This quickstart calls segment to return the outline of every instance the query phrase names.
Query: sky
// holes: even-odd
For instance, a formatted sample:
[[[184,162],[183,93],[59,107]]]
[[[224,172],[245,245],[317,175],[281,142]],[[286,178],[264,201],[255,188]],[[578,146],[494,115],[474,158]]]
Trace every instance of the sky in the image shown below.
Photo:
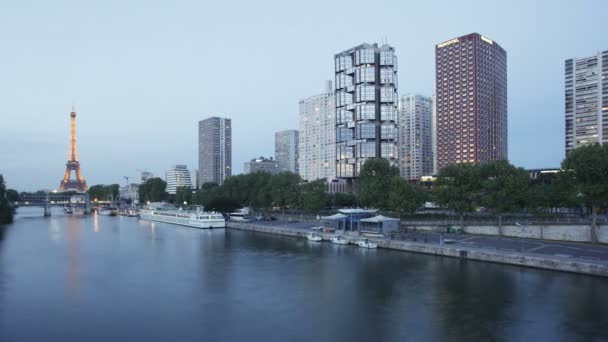
[[[298,100],[324,92],[325,79],[333,79],[333,54],[363,43],[386,42],[395,47],[399,62],[399,94],[418,93],[431,96],[434,88],[434,44],[475,31],[499,43],[508,54],[508,118],[509,158],[512,164],[527,168],[558,167],[564,156],[564,59],[588,56],[608,48],[607,1],[344,1],[311,0],[307,1],[154,1],[150,0],[54,1],[0,0],[0,173],[4,174],[8,187],[24,191],[57,188],[65,170],[69,141],[69,114],[73,104],[77,108],[78,146],[82,172],[88,184],[125,183],[124,176],[136,177],[142,169],[161,176],[172,164],[186,164],[191,169],[197,168],[197,121],[214,115],[233,119],[233,169],[240,174],[244,162],[254,157],[274,155],[274,131],[298,128]]]

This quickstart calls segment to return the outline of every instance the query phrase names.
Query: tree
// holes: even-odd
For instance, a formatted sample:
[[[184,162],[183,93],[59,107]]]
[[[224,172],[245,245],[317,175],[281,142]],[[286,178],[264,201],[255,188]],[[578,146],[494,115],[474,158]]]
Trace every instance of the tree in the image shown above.
[[[119,195],[119,184],[104,185],[100,184],[98,185],[94,185],[89,188],[88,192],[90,197],[94,199],[106,201],[113,201],[117,199]]]
[[[284,208],[294,207],[298,205],[299,185],[302,181],[299,175],[289,172],[284,172],[272,176],[270,180],[270,193],[272,200],[272,204],[277,207]]]
[[[144,203],[151,202],[160,202],[165,200],[168,198],[168,194],[166,191],[166,182],[160,178],[156,177],[147,180],[144,184],[140,185],[139,189],[139,193],[140,201]]]
[[[573,186],[576,192],[587,206],[591,207],[592,217],[591,237],[593,242],[597,242],[597,213],[600,207],[608,205],[608,145],[593,144],[579,147],[569,152],[562,164],[564,175]]]
[[[309,213],[315,213],[326,207],[328,197],[325,191],[326,189],[326,183],[324,179],[319,180],[308,182],[304,182],[300,187],[298,203],[300,208]]]
[[[183,204],[184,202],[188,204],[192,204],[193,203],[192,198],[192,191],[191,187],[183,186],[179,186],[181,187],[177,187],[175,197],[175,203],[179,205]]]
[[[3,176],[4,175],[0,174],[0,224],[7,224],[12,223],[13,219],[13,208],[6,197],[6,188]]]
[[[465,163],[452,164],[445,167],[441,170],[433,187],[433,193],[436,203],[446,207],[455,211],[460,217],[461,226],[464,225],[464,214],[475,210],[480,204],[480,195],[481,185],[479,179],[478,169],[473,164]]]
[[[417,184],[411,184],[400,177],[393,177],[388,195],[388,200],[392,210],[396,211],[401,215],[414,213],[416,209],[420,208],[426,201],[428,196]]]
[[[350,193],[334,193],[328,195],[329,199],[329,205],[332,207],[352,207],[356,205],[357,205],[357,198],[354,194]]]
[[[399,171],[397,167],[390,164],[387,159],[374,158],[366,161],[361,170],[355,185],[355,192],[362,205],[386,210],[390,209],[391,205],[388,196],[394,178],[399,176]]]
[[[512,165],[507,160],[489,162],[484,164],[476,165],[481,184],[480,203],[483,207],[493,210],[498,215],[499,229],[502,227],[502,215],[507,212],[511,212],[526,207],[529,201],[531,194],[529,190],[529,174],[522,168],[518,168]]]
[[[6,197],[9,202],[15,202],[19,200],[19,194],[16,190],[12,189],[7,189],[6,192]]]

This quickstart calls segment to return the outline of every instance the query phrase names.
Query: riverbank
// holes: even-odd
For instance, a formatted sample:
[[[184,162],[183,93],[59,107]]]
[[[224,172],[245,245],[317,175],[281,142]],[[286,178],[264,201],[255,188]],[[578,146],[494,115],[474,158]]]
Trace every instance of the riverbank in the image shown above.
[[[589,260],[573,257],[563,254],[552,255],[494,249],[479,247],[466,246],[462,244],[444,244],[394,240],[386,238],[370,238],[373,242],[377,243],[379,247],[396,250],[456,258],[467,260],[483,261],[497,263],[520,266],[598,276],[608,277],[608,263],[604,260]],[[261,224],[249,223],[227,222],[227,228],[303,238],[311,230],[298,228],[274,225],[270,226]],[[358,240],[359,236],[346,235],[345,238],[351,241]],[[324,240],[329,240],[332,234],[320,233]]]

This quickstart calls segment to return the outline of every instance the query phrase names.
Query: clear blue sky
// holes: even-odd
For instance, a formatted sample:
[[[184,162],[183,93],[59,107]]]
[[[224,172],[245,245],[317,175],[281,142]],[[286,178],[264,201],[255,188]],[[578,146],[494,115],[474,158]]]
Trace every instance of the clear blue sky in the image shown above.
[[[0,173],[4,174],[9,186],[21,190],[57,187],[65,169],[68,148],[69,114],[73,102],[77,105],[80,157],[83,173],[89,185],[101,183],[124,183],[123,176],[137,176],[136,169],[146,169],[160,176],[172,164],[186,164],[193,169],[197,166],[197,121],[210,116],[225,116],[233,119],[233,167],[240,173],[243,162],[258,155],[272,156],[274,131],[298,127],[298,100],[322,92],[325,80],[333,76],[333,54],[364,42],[380,42],[385,39],[396,48],[399,60],[399,93],[432,94],[434,81],[434,44],[476,31],[500,43],[508,52],[509,160],[522,167],[557,167],[564,155],[563,63],[566,58],[587,56],[608,48],[607,1],[419,1],[199,1],[49,1],[3,0],[0,4]]]

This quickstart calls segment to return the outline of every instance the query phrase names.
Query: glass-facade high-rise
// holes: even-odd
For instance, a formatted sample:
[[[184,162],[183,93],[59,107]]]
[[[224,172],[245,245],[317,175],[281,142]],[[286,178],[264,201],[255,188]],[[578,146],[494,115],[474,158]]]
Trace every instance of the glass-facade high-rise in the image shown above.
[[[299,132],[296,130],[287,130],[283,131],[275,132],[275,159],[278,164],[280,172],[286,172],[299,173],[298,160],[298,148]]]
[[[216,117],[211,117],[204,120],[199,121],[199,184],[197,184],[198,189],[205,183],[215,183],[221,185],[227,177],[232,176],[232,162],[231,153],[232,149],[231,128],[231,120],[226,118]]]
[[[326,88],[326,92],[300,101],[299,104],[300,126],[299,133],[299,169],[301,177],[305,180],[312,181],[318,179],[323,179],[332,180],[336,178],[335,116],[335,99],[332,81],[327,81]]]
[[[336,112],[336,177],[341,178],[352,179],[358,176],[363,164],[370,158],[386,158],[394,165],[397,161],[397,125],[396,127],[398,98],[397,91],[397,60],[394,48],[388,45],[368,44],[363,44],[356,47],[346,50],[335,55],[335,90]]]
[[[436,63],[436,131],[437,165],[438,171],[449,164],[458,163],[481,163],[494,160],[506,160],[508,156],[507,143],[507,55],[505,50],[494,41],[477,33],[471,34],[452,39],[436,45],[435,51]]]
[[[409,180],[418,180],[422,176],[431,175],[433,171],[432,123],[432,113],[433,103],[432,98],[419,95],[406,95],[401,98],[399,102],[398,131],[398,143],[399,167],[402,177]]]
[[[583,145],[597,143],[602,144],[608,142],[608,51],[604,51],[590,57],[565,60],[565,145],[566,153],[573,149]]]

